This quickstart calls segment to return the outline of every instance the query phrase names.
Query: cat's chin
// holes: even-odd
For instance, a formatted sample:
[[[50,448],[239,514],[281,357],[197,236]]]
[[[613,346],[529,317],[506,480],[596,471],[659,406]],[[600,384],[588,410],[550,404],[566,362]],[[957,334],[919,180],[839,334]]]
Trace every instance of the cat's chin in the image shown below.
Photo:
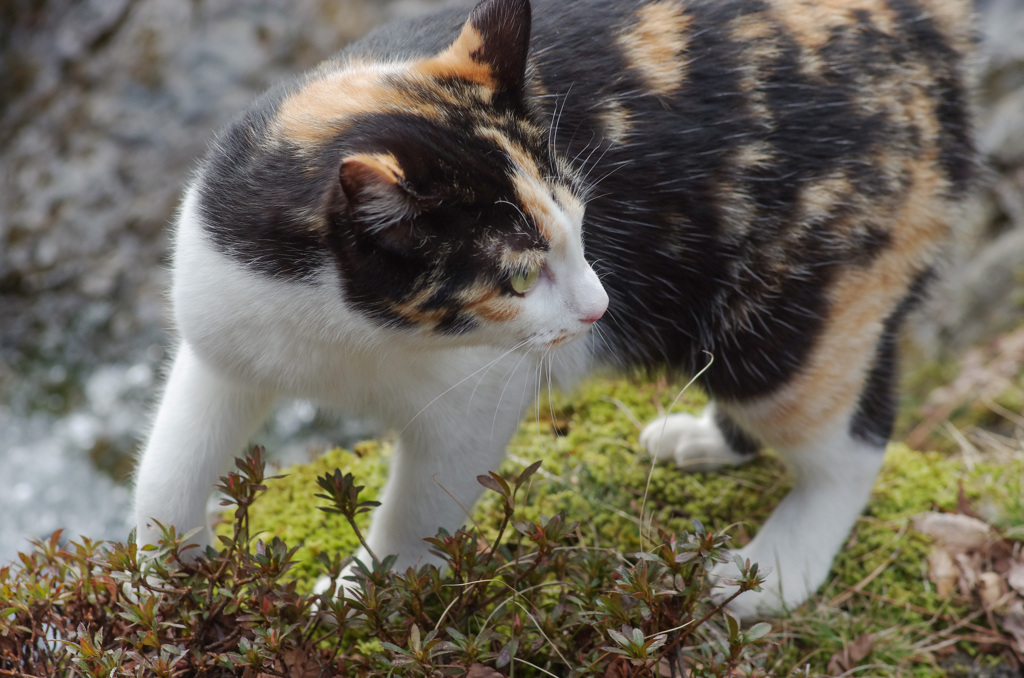
[[[589,332],[589,326],[578,331],[562,330],[536,334],[525,341],[520,343],[517,348],[524,352],[541,352],[541,353],[573,343],[585,337]]]

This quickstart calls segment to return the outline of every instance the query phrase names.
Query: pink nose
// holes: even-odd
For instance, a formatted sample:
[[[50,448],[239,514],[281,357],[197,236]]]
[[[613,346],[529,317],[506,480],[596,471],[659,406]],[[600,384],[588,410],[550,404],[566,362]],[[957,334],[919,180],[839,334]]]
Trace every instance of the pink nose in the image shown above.
[[[580,322],[584,323],[591,324],[601,319],[607,310],[609,298],[602,291],[602,295],[590,304],[581,309],[580,316]]]

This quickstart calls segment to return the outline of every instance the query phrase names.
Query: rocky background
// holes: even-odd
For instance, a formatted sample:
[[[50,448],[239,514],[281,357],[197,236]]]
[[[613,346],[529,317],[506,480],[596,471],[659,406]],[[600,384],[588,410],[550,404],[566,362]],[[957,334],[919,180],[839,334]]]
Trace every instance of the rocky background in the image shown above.
[[[269,85],[309,67],[384,19],[429,8],[434,0],[252,0],[230,3],[211,0],[5,0],[0,6],[0,372],[0,562],[12,557],[28,534],[45,534],[59,527],[91,536],[123,538],[127,532],[128,492],[124,483],[158,383],[169,337],[165,334],[168,230],[184,182],[215,131]],[[955,354],[1019,325],[1024,314],[1024,0],[978,0],[985,40],[978,66],[983,74],[979,97],[980,144],[991,166],[991,178],[971,217],[950,284],[920,321],[914,336],[920,357]],[[294,449],[306,450],[318,430],[315,409],[302,402],[279,412],[268,435],[274,440],[302,440]],[[333,441],[354,431],[335,429],[321,436]]]

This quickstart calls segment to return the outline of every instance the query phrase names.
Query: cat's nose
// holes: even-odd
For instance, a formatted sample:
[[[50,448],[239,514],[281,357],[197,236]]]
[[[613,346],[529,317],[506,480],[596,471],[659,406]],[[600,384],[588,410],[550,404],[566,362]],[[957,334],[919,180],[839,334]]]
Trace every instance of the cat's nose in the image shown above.
[[[579,309],[579,321],[586,324],[591,324],[601,319],[606,311],[608,306],[609,300],[607,293],[602,286],[598,285],[592,294],[588,295],[587,299],[581,301]]]

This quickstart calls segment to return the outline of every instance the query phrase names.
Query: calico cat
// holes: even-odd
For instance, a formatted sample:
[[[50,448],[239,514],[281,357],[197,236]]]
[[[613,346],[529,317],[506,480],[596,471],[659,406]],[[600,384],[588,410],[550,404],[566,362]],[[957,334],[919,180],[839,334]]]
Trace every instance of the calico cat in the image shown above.
[[[499,466],[507,442],[545,380],[568,388],[594,366],[694,374],[714,359],[699,381],[715,402],[699,417],[673,413],[648,425],[639,441],[653,456],[696,469],[741,464],[769,445],[791,466],[796,485],[741,554],[771,571],[763,593],[747,592],[732,604],[739,616],[775,613],[802,602],[825,581],[830,565],[866,503],[894,423],[897,332],[935,273],[976,174],[967,103],[965,57],[973,44],[968,0],[543,0],[486,0],[475,7],[461,4],[376,32],[296,81],[274,88],[220,134],[184,196],[176,229],[172,299],[180,340],[155,422],[138,469],[135,510],[140,544],[160,538],[154,520],[186,530],[204,525],[206,500],[227,459],[240,452],[279,398],[299,397],[379,420],[400,431],[390,474],[367,538],[376,554],[399,554],[398,567],[434,560],[421,538],[459,525],[481,490],[475,477]]]

